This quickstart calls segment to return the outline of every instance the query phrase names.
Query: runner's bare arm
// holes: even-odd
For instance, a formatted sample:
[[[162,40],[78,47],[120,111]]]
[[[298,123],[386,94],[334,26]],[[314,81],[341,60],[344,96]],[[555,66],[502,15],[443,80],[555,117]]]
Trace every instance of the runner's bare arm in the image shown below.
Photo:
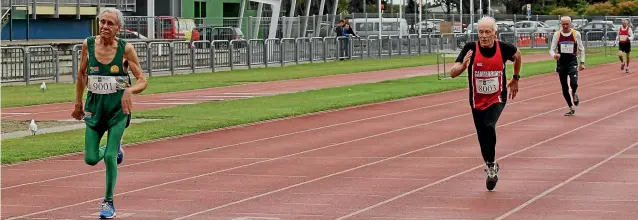
[[[82,105],[84,90],[86,86],[86,81],[88,65],[88,48],[87,41],[86,38],[83,42],[81,52],[81,58],[79,68],[77,72],[76,93],[76,105]]]
[[[466,70],[466,69],[462,63],[460,62],[455,62],[455,63],[451,69],[450,70],[450,75],[452,78],[456,77],[462,73],[462,72]]]
[[[468,68],[469,62],[471,58],[473,51],[469,49],[463,59],[463,62],[456,62],[450,70],[450,77],[453,78],[457,77],[458,76]]]
[[[141,65],[139,63],[139,59],[136,53],[136,51],[133,45],[128,42],[125,47],[125,58],[128,60],[130,69],[136,78],[137,79],[134,85],[129,88],[132,94],[137,94],[143,91],[147,88],[148,83],[146,79],[144,74],[141,69]]]
[[[83,101],[84,89],[87,83],[88,59],[88,49],[87,40],[84,40],[81,51],[82,51],[80,63],[76,80],[76,98],[75,102],[74,109],[71,115],[74,119],[78,120],[82,120],[85,115],[83,109]]]
[[[517,48],[517,50],[513,57],[514,59],[514,75],[519,75],[521,70],[522,62],[522,56],[520,51],[521,50]]]

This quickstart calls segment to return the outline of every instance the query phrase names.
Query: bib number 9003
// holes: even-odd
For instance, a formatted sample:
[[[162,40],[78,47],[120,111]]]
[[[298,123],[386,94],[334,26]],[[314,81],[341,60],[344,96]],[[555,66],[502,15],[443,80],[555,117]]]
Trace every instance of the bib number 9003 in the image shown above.
[[[89,87],[88,90],[96,94],[111,94],[116,92],[118,84],[116,79],[114,77],[94,76],[90,76],[88,82],[87,86]]]

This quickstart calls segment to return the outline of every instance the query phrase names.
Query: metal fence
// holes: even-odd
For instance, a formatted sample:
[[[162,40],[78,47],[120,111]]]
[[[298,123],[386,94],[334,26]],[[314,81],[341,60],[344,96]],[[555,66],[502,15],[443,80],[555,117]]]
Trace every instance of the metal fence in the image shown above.
[[[338,21],[347,17],[354,20],[353,29],[365,36],[365,30],[360,30],[366,25],[360,26],[355,23],[376,23],[379,15],[375,13],[352,13],[348,14],[299,16],[291,17],[281,16],[278,20],[275,34],[276,38],[323,37],[331,37],[335,36],[333,29]],[[425,34],[448,33],[453,32],[447,30],[450,25],[454,32],[460,33],[467,27],[471,27],[471,22],[476,23],[483,15],[477,14],[473,15],[445,14],[425,12],[421,15],[414,13],[405,13],[401,15],[397,13],[384,13],[380,15],[384,23],[396,23],[386,25],[397,25],[399,29],[409,34]],[[239,28],[246,39],[263,39],[268,37],[271,18],[262,16],[256,17],[249,16],[241,18],[237,17],[219,17],[211,16],[204,18],[192,18],[182,17],[178,19],[192,19],[195,27],[234,27]],[[559,29],[560,15],[533,15],[493,14],[494,18],[499,22],[510,24],[520,31],[527,32],[534,28],[537,32],[552,32]],[[634,16],[572,16],[574,27],[578,28],[589,22],[603,22],[611,24],[617,27],[621,24],[621,19],[629,19],[632,29],[637,29],[638,17]],[[155,19],[155,24],[166,23],[170,18],[165,18],[138,16],[126,16],[125,29],[138,32],[145,36],[149,36],[147,25],[151,19]],[[158,39],[169,39],[163,32],[172,27],[168,26],[156,26],[154,36]],[[176,29],[181,29],[178,21]],[[528,24],[525,22],[533,22]]]
[[[400,56],[413,56],[440,53],[458,53],[466,43],[478,40],[477,34],[460,34],[432,34],[422,35],[412,34],[404,36],[391,35],[359,37],[325,37],[240,40],[186,41],[165,41],[131,42],[136,49],[142,70],[151,77],[157,74],[168,74],[206,72],[212,72],[231,69],[293,65],[304,63],[326,62],[347,59],[358,59],[381,58]],[[81,45],[72,46],[70,58],[62,60],[57,50],[51,46],[11,47],[2,47],[2,82],[29,82],[37,80],[52,79],[59,80],[60,75],[71,75],[75,83],[81,53]],[[498,39],[515,44],[520,48],[549,48],[553,34],[539,33],[500,33]],[[615,46],[615,32],[591,31],[583,35],[583,42],[587,48]]]
[[[2,82],[13,82],[20,81],[27,82],[48,79],[54,79],[58,82],[60,73],[59,68],[59,59],[57,51],[54,47],[49,45],[45,46],[12,47],[1,47],[2,59],[1,65],[2,77]]]

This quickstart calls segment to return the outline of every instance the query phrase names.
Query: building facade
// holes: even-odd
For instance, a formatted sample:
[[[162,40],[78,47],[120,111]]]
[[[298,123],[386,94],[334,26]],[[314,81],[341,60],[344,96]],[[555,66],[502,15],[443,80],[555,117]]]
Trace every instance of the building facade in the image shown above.
[[[120,9],[125,14],[125,28],[148,36],[146,25],[150,19],[154,19],[156,24],[169,20],[182,19],[199,26],[237,26],[239,22],[238,18],[241,14],[241,0],[155,0],[154,17],[148,16],[148,0],[78,0],[66,0],[53,1],[49,0],[36,0],[36,4],[27,5],[26,0],[2,0],[2,31],[1,40],[50,39],[83,39],[97,32],[95,18],[101,9],[105,7],[114,7]],[[258,3],[247,1],[242,22],[241,29],[245,30],[249,23],[247,17],[256,16]],[[64,25],[65,29],[56,28],[60,25]],[[161,38],[161,34],[156,34],[155,38]],[[263,7],[265,12],[270,7]],[[162,29],[164,27],[156,27],[156,33],[158,28]]]
[[[1,0],[2,30],[1,40],[51,39],[82,39],[92,35],[96,30],[95,18],[101,9],[105,7],[114,7],[119,9],[126,15],[132,15],[136,10],[136,0],[71,0],[73,1],[65,0],[54,1],[46,0],[35,0],[35,4],[25,0]],[[63,25],[66,28],[58,28]]]

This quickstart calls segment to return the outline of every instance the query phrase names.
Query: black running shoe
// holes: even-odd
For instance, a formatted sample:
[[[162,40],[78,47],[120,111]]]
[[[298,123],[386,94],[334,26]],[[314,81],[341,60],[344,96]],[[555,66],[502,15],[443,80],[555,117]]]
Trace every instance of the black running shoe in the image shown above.
[[[489,191],[491,191],[495,188],[498,181],[498,175],[499,167],[498,163],[494,162],[495,163],[486,163],[486,168],[484,169],[486,173],[487,177],[486,178],[486,186]]]
[[[572,95],[573,97],[574,103],[577,107],[579,104],[579,98],[576,93],[573,93]]]
[[[621,70],[624,70],[625,64],[626,63],[622,63],[621,66]]]
[[[575,110],[571,110],[566,113],[565,114],[564,116],[571,116],[575,114]]]

